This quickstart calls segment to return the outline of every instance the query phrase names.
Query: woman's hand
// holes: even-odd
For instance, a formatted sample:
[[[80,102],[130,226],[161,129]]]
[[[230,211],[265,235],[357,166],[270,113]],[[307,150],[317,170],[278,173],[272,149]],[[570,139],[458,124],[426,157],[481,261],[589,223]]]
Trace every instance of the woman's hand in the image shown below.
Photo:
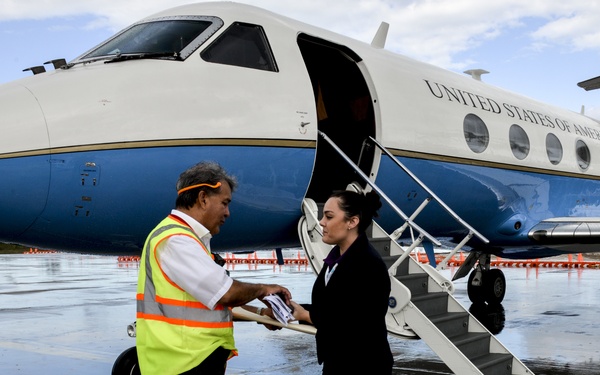
[[[290,304],[293,309],[293,315],[296,320],[300,321],[304,321],[309,323],[312,324],[309,311],[307,310],[299,304],[293,301],[290,301]]]

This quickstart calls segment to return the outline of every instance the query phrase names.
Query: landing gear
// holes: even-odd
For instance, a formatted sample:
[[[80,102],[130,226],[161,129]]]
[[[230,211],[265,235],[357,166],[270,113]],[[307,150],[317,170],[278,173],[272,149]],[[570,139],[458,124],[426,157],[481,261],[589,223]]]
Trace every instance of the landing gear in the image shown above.
[[[506,280],[502,271],[498,269],[490,269],[490,254],[483,253],[472,251],[454,276],[452,281],[465,276],[470,272],[467,285],[467,290],[469,298],[473,303],[485,303],[493,305],[499,304],[503,301],[506,291]]]
[[[506,282],[505,277],[502,271],[498,269],[480,270],[478,265],[477,268],[470,273],[467,285],[467,290],[469,298],[473,303],[481,303],[485,302],[493,305],[501,303],[503,301],[506,291]]]
[[[501,303],[503,301],[506,291],[506,281],[505,277],[503,273],[500,269],[491,269],[484,272],[483,277],[484,295],[487,303],[493,305]]]
[[[506,279],[503,272],[496,268],[490,268],[490,254],[476,252],[472,252],[459,270],[464,277],[469,269],[473,269],[469,275],[469,280],[467,283],[467,293],[472,303],[487,303],[491,305],[496,305],[502,302],[506,293]]]
[[[112,375],[140,375],[140,373],[137,354],[136,347],[131,347],[119,355],[114,364],[112,370]]]

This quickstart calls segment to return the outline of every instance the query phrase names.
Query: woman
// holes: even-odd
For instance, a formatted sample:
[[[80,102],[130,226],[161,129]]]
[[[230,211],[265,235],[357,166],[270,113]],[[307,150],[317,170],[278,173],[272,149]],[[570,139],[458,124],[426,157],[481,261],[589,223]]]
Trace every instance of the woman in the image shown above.
[[[367,373],[371,375],[391,374],[393,359],[387,339],[387,331],[385,319],[390,291],[390,279],[384,262],[369,242],[365,232],[371,223],[381,205],[378,194],[371,192],[364,195],[349,191],[339,191],[332,194],[325,204],[323,215],[320,224],[323,228],[323,242],[335,245],[324,261],[324,265],[314,284],[312,292],[312,304],[302,305],[292,301],[296,320],[309,322],[317,328],[316,341],[318,362],[323,365],[323,375],[354,373]]]

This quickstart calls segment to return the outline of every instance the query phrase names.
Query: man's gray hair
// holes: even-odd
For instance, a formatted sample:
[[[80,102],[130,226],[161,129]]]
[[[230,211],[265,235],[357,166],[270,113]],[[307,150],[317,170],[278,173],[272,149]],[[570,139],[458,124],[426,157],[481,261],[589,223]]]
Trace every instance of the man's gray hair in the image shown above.
[[[181,190],[195,185],[206,184],[206,186],[202,186],[181,192],[178,196],[176,202],[176,207],[191,208],[195,204],[199,191],[203,190],[208,194],[215,194],[220,192],[220,187],[211,186],[223,181],[229,184],[232,193],[237,186],[237,182],[234,176],[229,175],[222,166],[215,162],[211,161],[203,161],[189,168],[180,174],[179,178],[176,184],[176,188],[178,192]]]

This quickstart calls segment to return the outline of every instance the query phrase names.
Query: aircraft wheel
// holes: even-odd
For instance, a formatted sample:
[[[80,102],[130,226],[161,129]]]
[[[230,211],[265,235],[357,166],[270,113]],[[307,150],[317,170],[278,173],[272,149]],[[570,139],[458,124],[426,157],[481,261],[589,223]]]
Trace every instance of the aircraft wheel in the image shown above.
[[[140,375],[137,353],[135,346],[126,350],[118,356],[113,366],[112,371],[112,375]]]
[[[479,286],[473,285],[472,282],[476,274],[474,269],[469,275],[467,285],[467,290],[468,296],[471,302],[475,304],[485,302],[485,299],[483,287],[483,283]]]
[[[483,294],[486,301],[490,304],[498,304],[502,302],[504,298],[506,290],[506,282],[505,277],[503,273],[500,269],[491,269],[483,273],[483,281],[482,285],[484,289]]]

